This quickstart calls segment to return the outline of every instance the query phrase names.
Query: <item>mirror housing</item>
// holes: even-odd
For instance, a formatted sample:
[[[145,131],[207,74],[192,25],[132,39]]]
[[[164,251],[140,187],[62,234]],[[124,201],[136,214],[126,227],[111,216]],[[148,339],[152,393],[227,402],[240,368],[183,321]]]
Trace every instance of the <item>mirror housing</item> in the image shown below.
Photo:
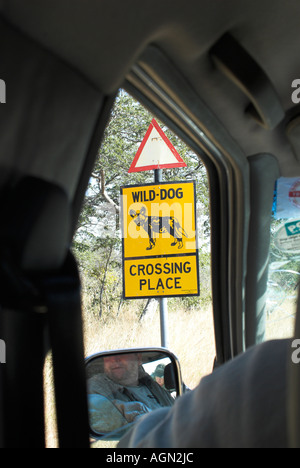
[[[126,432],[141,416],[161,407],[170,407],[183,392],[183,386],[179,361],[174,354],[164,348],[136,348],[101,352],[86,358],[86,371],[90,429],[91,437],[95,439],[119,440]]]

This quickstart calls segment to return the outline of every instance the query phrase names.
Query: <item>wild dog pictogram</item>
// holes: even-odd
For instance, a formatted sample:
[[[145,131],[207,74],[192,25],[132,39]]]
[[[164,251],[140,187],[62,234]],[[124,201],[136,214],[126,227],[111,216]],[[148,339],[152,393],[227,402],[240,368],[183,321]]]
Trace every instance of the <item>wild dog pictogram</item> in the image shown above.
[[[183,237],[188,238],[188,235],[182,227],[178,219],[172,216],[148,216],[146,207],[143,206],[140,211],[130,210],[130,215],[138,227],[142,227],[149,237],[149,246],[146,250],[151,250],[155,247],[157,239],[154,234],[169,234],[175,241],[170,245],[174,247],[178,245],[178,249],[183,249]]]

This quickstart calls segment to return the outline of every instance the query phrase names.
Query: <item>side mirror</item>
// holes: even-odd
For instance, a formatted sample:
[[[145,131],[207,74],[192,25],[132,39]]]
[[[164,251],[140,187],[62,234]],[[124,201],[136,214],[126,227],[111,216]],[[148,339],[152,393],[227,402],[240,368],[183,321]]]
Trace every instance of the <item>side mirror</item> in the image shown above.
[[[131,426],[142,416],[156,409],[173,405],[177,397],[181,395],[183,387],[180,366],[178,360],[172,353],[165,349],[155,348],[147,349],[143,348],[112,351],[99,353],[86,359],[86,369],[90,427],[91,436],[96,439],[119,440]]]

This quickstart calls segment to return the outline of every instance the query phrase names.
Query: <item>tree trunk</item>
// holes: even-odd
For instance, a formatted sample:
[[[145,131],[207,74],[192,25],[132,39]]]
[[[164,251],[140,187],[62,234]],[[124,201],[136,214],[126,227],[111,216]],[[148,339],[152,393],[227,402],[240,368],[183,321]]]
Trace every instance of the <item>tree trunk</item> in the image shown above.
[[[113,250],[113,248],[111,245],[107,259],[107,261],[105,267],[104,274],[100,291],[99,299],[100,301],[100,305],[99,316],[101,319],[103,312],[103,293],[105,289],[107,274],[109,265]]]
[[[140,322],[144,321],[145,320],[152,320],[157,310],[158,306],[159,303],[157,299],[153,298],[149,299],[148,299],[147,303],[140,317]]]

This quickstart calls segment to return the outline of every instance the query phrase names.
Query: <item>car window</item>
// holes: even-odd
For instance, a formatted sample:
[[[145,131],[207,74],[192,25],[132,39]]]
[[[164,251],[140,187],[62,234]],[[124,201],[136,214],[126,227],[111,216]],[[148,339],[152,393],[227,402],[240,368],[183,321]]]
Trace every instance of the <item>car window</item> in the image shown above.
[[[102,143],[89,185],[73,245],[73,250],[78,261],[83,285],[83,308],[85,332],[86,356],[102,350],[161,345],[160,326],[160,309],[158,300],[152,299],[123,300],[123,289],[121,215],[120,187],[143,186],[154,182],[154,172],[150,170],[144,172],[128,173],[154,116],[123,90],[120,90]],[[189,388],[194,388],[199,382],[201,377],[212,371],[215,355],[215,348],[211,293],[210,254],[210,230],[208,184],[205,166],[193,152],[161,122],[156,119],[160,127],[181,157],[186,163],[188,167],[163,170],[162,178],[164,183],[195,181],[199,252],[200,296],[169,298],[167,302],[168,312],[167,316],[169,348],[180,359],[185,383]],[[174,251],[176,255],[181,255],[180,244]],[[163,190],[164,197],[168,190]],[[153,254],[148,251],[145,255]]]
[[[273,209],[271,227],[270,259],[266,307],[266,339],[288,338],[293,336],[295,323],[297,302],[300,280],[300,270],[299,266],[300,254],[300,209],[298,185],[300,186],[300,179],[288,178],[282,178],[277,181],[275,191],[274,204]]]

